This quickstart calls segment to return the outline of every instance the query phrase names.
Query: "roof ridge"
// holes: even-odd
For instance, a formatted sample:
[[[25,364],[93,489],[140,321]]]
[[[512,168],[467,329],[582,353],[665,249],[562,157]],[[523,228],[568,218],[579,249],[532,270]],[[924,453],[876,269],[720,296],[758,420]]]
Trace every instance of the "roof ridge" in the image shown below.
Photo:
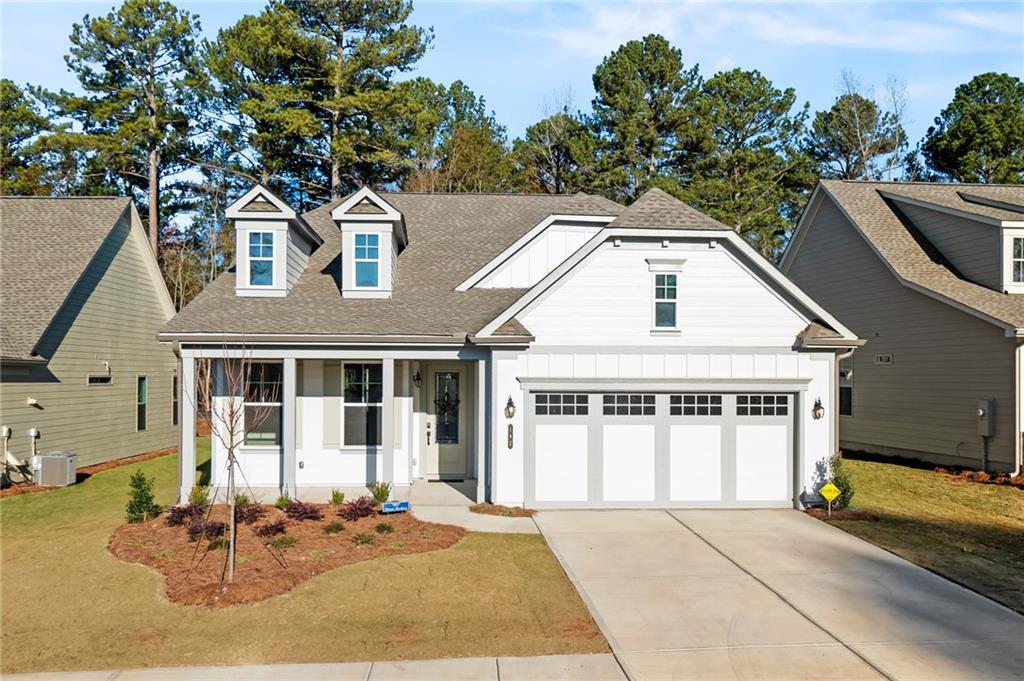
[[[0,195],[0,199],[9,200],[15,199],[24,200],[119,200],[130,201],[132,197],[124,196],[96,195],[94,196],[42,196]]]
[[[917,180],[913,181],[891,180],[874,180],[839,178],[821,178],[819,182],[834,182],[852,184],[862,184],[866,185],[871,184],[893,185],[902,186],[907,185],[941,187],[945,188],[964,187],[1019,188],[1024,189],[1024,185],[1011,183],[974,183],[952,182],[934,182]]]

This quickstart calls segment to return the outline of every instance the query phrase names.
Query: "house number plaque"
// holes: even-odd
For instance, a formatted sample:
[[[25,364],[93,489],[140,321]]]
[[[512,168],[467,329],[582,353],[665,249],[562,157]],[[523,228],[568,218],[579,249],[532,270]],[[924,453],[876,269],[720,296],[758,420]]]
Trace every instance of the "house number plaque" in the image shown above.
[[[513,425],[509,423],[507,433],[507,445],[508,449],[513,449]]]

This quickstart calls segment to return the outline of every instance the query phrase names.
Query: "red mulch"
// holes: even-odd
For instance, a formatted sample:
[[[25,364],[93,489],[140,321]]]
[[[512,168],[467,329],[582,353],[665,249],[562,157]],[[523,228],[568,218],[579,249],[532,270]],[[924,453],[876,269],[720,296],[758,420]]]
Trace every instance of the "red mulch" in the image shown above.
[[[470,506],[470,511],[475,513],[508,517],[532,517],[536,511],[532,509],[514,506],[508,506],[497,504],[481,503]]]
[[[164,515],[148,522],[123,525],[115,530],[108,543],[109,551],[123,560],[155,568],[164,575],[167,598],[179,604],[218,607],[257,602],[288,591],[310,578],[337,567],[385,556],[421,553],[451,547],[464,536],[465,530],[454,526],[423,522],[407,513],[384,516],[376,515],[354,521],[343,521],[336,514],[337,506],[317,505],[325,512],[322,520],[289,521],[286,535],[297,539],[295,545],[279,550],[268,545],[272,538],[258,538],[252,529],[287,516],[274,506],[265,506],[266,516],[252,525],[238,525],[235,579],[232,584],[221,584],[227,549],[209,549],[207,540],[189,543],[185,526],[167,526]],[[213,520],[227,520],[227,506],[217,505],[210,515]],[[324,526],[334,521],[344,522],[344,530],[335,534],[324,533]],[[379,523],[388,523],[395,529],[391,534],[379,534],[375,528]],[[374,537],[371,544],[358,544],[352,539],[358,533]]]
[[[1011,476],[1006,473],[993,473],[960,468],[936,467],[935,471],[957,479],[987,484],[1005,485],[1024,489],[1024,475]]]
[[[839,509],[833,510],[830,518],[826,508],[809,508],[804,511],[805,513],[821,520],[856,521],[862,521],[875,522],[879,521],[879,517],[875,514],[866,511],[851,509]]]
[[[144,453],[130,457],[100,463],[80,468],[76,472],[76,484],[81,484],[97,473],[128,465],[134,464],[171,454],[177,451],[177,447],[171,447]],[[18,484],[0,490],[0,498],[30,493],[42,492],[61,488],[50,486],[43,486],[31,484]]]

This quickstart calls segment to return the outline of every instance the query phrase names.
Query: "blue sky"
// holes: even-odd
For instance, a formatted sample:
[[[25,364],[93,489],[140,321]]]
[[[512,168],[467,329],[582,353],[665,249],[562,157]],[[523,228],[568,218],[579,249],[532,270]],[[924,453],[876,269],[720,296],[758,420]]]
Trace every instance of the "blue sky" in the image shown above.
[[[1024,75],[1024,2],[681,2],[677,3],[563,2],[419,2],[414,7],[413,22],[435,28],[435,43],[414,72],[444,82],[461,79],[486,100],[513,137],[567,100],[576,108],[587,108],[593,95],[590,77],[599,61],[622,42],[654,32],[663,34],[682,50],[685,64],[699,63],[704,76],[733,67],[757,68],[779,86],[794,86],[800,102],[809,101],[814,110],[829,107],[836,94],[841,71],[849,69],[880,96],[891,76],[904,82],[909,99],[907,131],[916,142],[951,96],[956,85],[985,70]],[[0,74],[17,82],[73,89],[76,83],[63,62],[72,24],[86,14],[105,14],[115,2],[22,2],[0,0]],[[216,2],[179,0],[176,4],[199,15],[207,37],[246,14],[259,12],[265,3],[245,0]]]

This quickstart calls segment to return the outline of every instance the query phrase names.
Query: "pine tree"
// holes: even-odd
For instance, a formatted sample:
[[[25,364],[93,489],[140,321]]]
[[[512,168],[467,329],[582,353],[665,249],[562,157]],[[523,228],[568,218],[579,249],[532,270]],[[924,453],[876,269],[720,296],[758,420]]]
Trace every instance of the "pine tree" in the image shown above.
[[[38,104],[11,80],[0,78],[0,108],[3,112],[0,122],[0,195],[48,195],[52,190],[46,179],[39,151],[38,136],[51,128],[49,121],[40,111]]]

